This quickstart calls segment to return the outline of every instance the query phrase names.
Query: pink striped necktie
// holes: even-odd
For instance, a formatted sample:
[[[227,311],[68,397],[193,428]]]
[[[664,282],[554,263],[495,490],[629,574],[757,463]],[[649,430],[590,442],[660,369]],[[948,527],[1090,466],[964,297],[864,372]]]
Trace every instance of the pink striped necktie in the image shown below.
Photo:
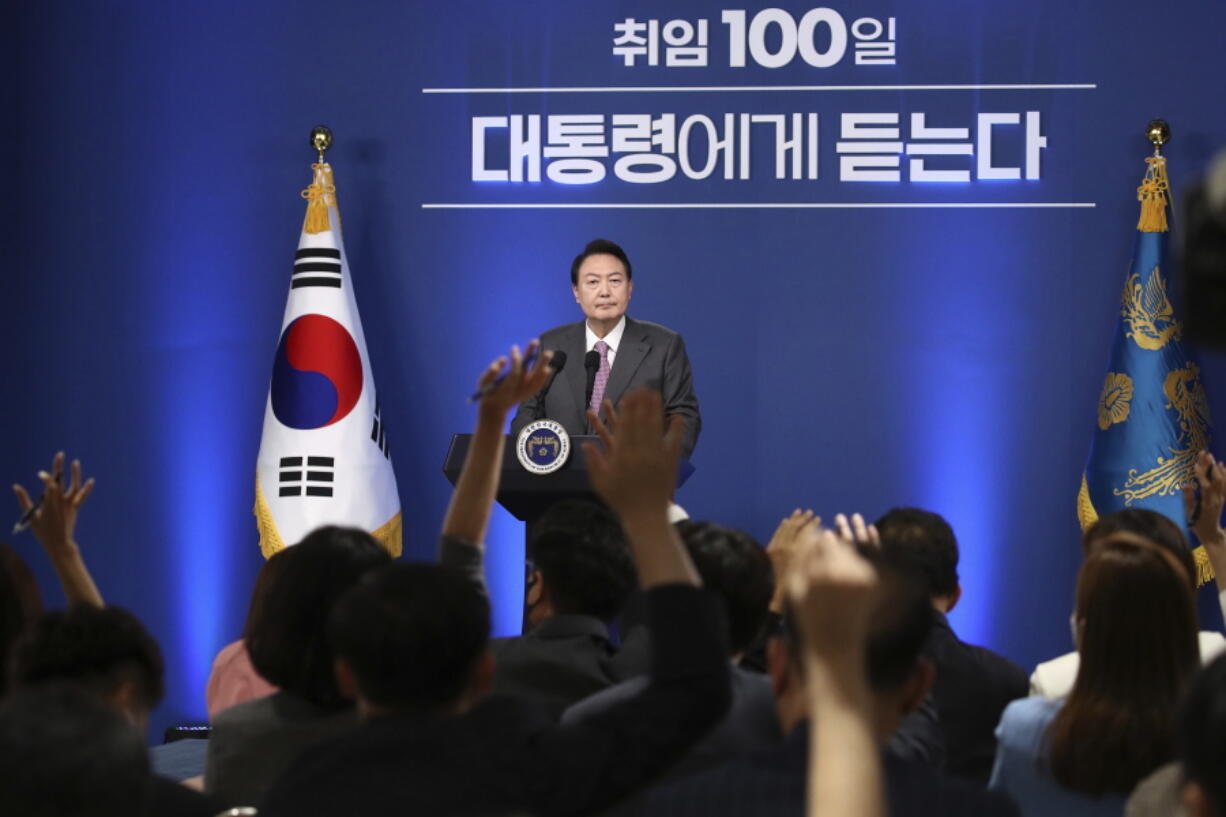
[[[599,415],[609,378],[611,368],[608,356],[610,346],[605,342],[599,339],[593,347],[600,355],[600,364],[595,376],[590,406],[591,410]]]

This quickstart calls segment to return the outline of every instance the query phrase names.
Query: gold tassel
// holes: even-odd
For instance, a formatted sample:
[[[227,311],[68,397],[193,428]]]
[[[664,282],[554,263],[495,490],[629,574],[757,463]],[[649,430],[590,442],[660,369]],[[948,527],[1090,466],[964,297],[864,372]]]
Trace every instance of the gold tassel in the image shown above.
[[[1199,546],[1193,552],[1197,577],[1197,587],[1201,586],[1215,579],[1215,572],[1207,554],[1203,546]]]
[[[1169,197],[1169,184],[1165,164],[1165,158],[1160,156],[1146,157],[1148,167],[1143,181],[1137,192],[1141,207],[1141,211],[1137,229],[1142,232],[1166,232],[1168,228],[1166,209]]]
[[[393,558],[398,558],[402,552],[403,526],[402,514],[398,512],[394,517],[370,534],[385,547]]]
[[[1098,515],[1092,503],[1089,492],[1088,484],[1084,473],[1077,499],[1077,514],[1082,531],[1088,530],[1098,519]]]
[[[300,194],[308,201],[304,230],[310,234],[316,234],[330,230],[329,208],[335,206],[335,187],[330,166],[325,163],[317,163],[312,165],[314,176],[312,184]]]
[[[260,536],[260,545],[263,556],[268,559],[285,547],[263,493],[258,474],[256,478],[255,504],[253,508],[253,512],[257,520],[257,526]]]

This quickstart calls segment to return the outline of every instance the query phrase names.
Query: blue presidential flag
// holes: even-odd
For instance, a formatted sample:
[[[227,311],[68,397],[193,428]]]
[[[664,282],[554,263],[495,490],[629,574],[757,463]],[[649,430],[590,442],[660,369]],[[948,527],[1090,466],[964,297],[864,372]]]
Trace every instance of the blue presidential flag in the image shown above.
[[[1103,514],[1130,507],[1151,509],[1169,517],[1187,531],[1188,525],[1180,489],[1194,481],[1193,466],[1198,454],[1210,444],[1210,413],[1197,366],[1181,342],[1182,328],[1170,299],[1170,275],[1163,265],[1167,231],[1165,211],[1169,190],[1163,156],[1148,157],[1148,170],[1137,195],[1142,205],[1133,260],[1123,287],[1119,322],[1098,406],[1097,425],[1078,500],[1078,515],[1084,530]],[[1214,577],[1202,547],[1195,552],[1200,584]]]

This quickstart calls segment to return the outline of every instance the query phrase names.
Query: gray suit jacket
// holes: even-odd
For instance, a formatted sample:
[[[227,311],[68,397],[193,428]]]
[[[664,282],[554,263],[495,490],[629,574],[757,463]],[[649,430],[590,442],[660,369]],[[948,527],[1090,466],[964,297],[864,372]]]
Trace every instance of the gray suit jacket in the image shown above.
[[[625,330],[613,364],[605,395],[615,406],[624,395],[638,386],[647,385],[662,391],[666,415],[681,415],[686,425],[682,441],[682,457],[690,458],[701,428],[698,400],[694,393],[690,366],[683,339],[679,334],[657,324],[627,318]],[[585,417],[586,372],[583,364],[586,351],[585,323],[581,321],[550,330],[541,335],[542,349],[564,351],[568,357],[565,367],[543,398],[538,394],[521,405],[511,424],[511,434],[515,435],[530,422],[544,418],[558,421],[572,435],[592,433]]]

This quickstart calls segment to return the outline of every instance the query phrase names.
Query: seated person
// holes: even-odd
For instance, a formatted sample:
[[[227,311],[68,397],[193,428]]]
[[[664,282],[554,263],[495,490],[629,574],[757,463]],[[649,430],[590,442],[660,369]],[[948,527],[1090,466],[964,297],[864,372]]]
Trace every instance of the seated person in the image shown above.
[[[288,559],[278,559],[273,556],[262,565],[255,582],[244,627],[244,637],[224,647],[215,658],[206,688],[206,706],[211,720],[220,711],[245,701],[269,695],[277,691],[277,687],[270,683],[257,672],[252,664],[246,641],[248,634],[259,629],[261,616],[266,608],[270,591],[277,584],[279,573],[288,563]]]
[[[1192,582],[1185,565],[1168,549],[1136,535],[1120,532],[1094,544],[1078,575],[1074,625],[1081,662],[1072,691],[1062,701],[1033,696],[1008,705],[997,730],[998,751],[989,786],[1012,794],[1026,816],[1057,817],[1064,815],[1122,815],[1125,798],[1142,779],[1173,758],[1173,722],[1179,697],[1198,666],[1195,607]]]
[[[809,724],[815,697],[807,686],[819,683],[807,674],[816,671],[812,662],[802,661],[801,632],[816,638],[836,632],[854,638],[854,608],[848,610],[849,621],[830,622],[831,607],[813,599],[787,610],[781,632],[768,643],[767,661],[784,738],[772,746],[738,756],[702,772],[651,789],[644,798],[640,814],[705,817],[748,817],[799,814],[804,810],[808,765],[826,760],[810,758],[811,731],[823,729],[820,722]],[[931,627],[930,604],[924,592],[912,578],[888,567],[874,550],[863,549],[860,556],[879,563],[867,623],[866,673],[871,699],[871,721],[878,750],[882,752],[886,798],[889,815],[986,817],[1017,814],[1009,799],[958,779],[943,777],[927,763],[904,760],[884,750],[901,721],[922,702],[932,681],[933,667],[920,654]],[[792,558],[791,565],[820,568],[824,559],[807,555],[812,548],[819,554],[837,553],[852,545],[829,531],[819,531],[814,537],[802,537],[803,549]],[[797,619],[816,610],[826,612],[820,620]],[[794,588],[799,580],[790,572],[779,578]]]
[[[885,557],[900,569],[912,572],[925,588],[934,612],[934,625],[923,654],[937,669],[931,695],[945,752],[944,771],[949,774],[987,784],[996,750],[994,730],[1007,703],[1027,695],[1027,678],[1024,669],[989,649],[961,641],[946,619],[960,599],[963,591],[958,574],[959,549],[953,530],[941,515],[915,508],[894,508],[875,522]]]
[[[1182,798],[1187,814],[1191,817],[1226,817],[1226,656],[1220,656],[1197,675],[1181,707],[1176,736],[1176,747],[1184,778]]]
[[[1186,539],[1179,527],[1166,516],[1148,509],[1131,508],[1104,515],[1084,533],[1082,543],[1083,557],[1088,556],[1099,543],[1120,532],[1130,533],[1150,541],[1166,550],[1179,561],[1192,587],[1196,590],[1196,568]],[[1064,698],[1070,693],[1077,675],[1080,659],[1077,650],[1037,665],[1030,678],[1030,693],[1053,699]],[[1197,526],[1203,541],[1210,541],[1213,536],[1206,531],[1210,524],[1207,520],[1220,520],[1221,507],[1220,497],[1226,486],[1226,479],[1219,478],[1205,497],[1219,497],[1215,503],[1207,502]],[[1207,663],[1226,650],[1226,639],[1218,632],[1202,631],[1198,635],[1198,652],[1202,663]],[[1218,573],[1219,587],[1225,587],[1226,577]],[[1222,533],[1217,521],[1212,526]]]
[[[271,558],[282,562],[268,591],[263,610],[246,634],[245,643],[255,670],[281,691],[222,710],[213,720],[205,768],[204,790],[228,806],[248,806],[257,804],[267,787],[304,748],[356,726],[357,716],[351,699],[340,692],[333,673],[334,657],[325,639],[325,622],[336,599],[366,573],[391,561],[389,554],[372,536],[358,529],[323,527]]]
[[[152,709],[160,702],[164,693],[164,667],[157,643],[137,619],[122,608],[80,604],[63,611],[48,613],[40,620],[27,640],[19,644],[13,656],[13,678],[16,689],[28,689],[54,684],[70,683],[91,693],[125,717],[137,742],[142,743]],[[222,808],[216,801],[166,778],[154,775],[149,782],[149,796],[143,811],[135,812],[155,816],[212,817]]]
[[[731,756],[778,740],[781,736],[769,678],[764,674],[737,667],[743,652],[755,639],[765,623],[775,584],[771,563],[760,545],[744,532],[712,523],[684,521],[675,525],[705,587],[716,592],[722,598],[727,616],[732,688],[732,705],[726,717],[669,772],[670,777],[681,776],[717,763]],[[648,684],[644,676],[620,683],[574,704],[563,714],[563,723],[582,722],[605,712],[611,707],[639,692]]]
[[[132,817],[147,814],[177,814],[181,812],[153,812],[146,810],[151,786],[148,760],[142,737],[117,710],[103,702],[98,696],[74,684],[60,682],[34,686],[16,692],[0,706],[0,805],[5,814],[27,817]]]
[[[364,722],[358,730],[309,751],[277,782],[260,807],[260,817],[334,815],[531,813],[537,817],[589,814],[644,784],[679,755],[721,716],[728,703],[728,672],[719,604],[700,590],[697,576],[666,516],[679,449],[678,434],[664,435],[661,397],[643,390],[623,399],[620,432],[605,454],[592,445],[586,450],[594,488],[622,521],[649,604],[654,641],[652,677],[646,690],[588,725],[558,725],[548,708],[527,699],[488,695],[496,669],[488,647],[489,611],[485,590],[463,573],[440,564],[400,564],[381,570],[345,595],[334,612],[329,629],[340,679],[355,693]],[[531,370],[526,374],[516,350],[509,375],[481,401],[477,428],[444,528],[480,543],[496,486],[503,424],[511,407],[540,388]],[[486,385],[507,365],[505,359],[488,369],[480,384]],[[462,524],[465,508],[476,511],[475,524]]]
[[[525,602],[528,631],[521,637],[494,639],[492,647],[497,669],[494,692],[538,697],[560,712],[563,708],[622,679],[635,670],[618,666],[617,649],[610,636],[609,624],[620,612],[635,583],[634,567],[621,525],[610,510],[593,502],[566,501],[549,508],[535,524],[526,550],[530,565]]]

